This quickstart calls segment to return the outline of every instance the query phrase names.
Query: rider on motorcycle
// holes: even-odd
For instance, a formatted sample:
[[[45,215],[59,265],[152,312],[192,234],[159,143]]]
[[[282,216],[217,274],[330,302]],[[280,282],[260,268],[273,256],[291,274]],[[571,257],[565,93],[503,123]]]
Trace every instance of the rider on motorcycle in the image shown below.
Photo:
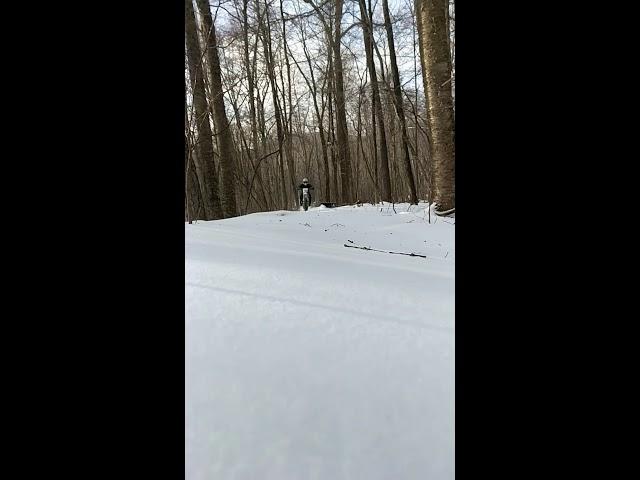
[[[302,207],[303,203],[303,198],[306,193],[308,197],[309,206],[311,204],[312,200],[311,191],[313,191],[314,187],[309,183],[307,178],[303,178],[302,185],[301,183],[298,187],[299,193],[299,203]]]

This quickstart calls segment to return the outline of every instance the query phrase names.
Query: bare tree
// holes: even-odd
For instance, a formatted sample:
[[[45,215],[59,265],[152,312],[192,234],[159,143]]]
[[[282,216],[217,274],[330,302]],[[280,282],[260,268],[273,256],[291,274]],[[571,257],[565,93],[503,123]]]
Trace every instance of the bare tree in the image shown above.
[[[389,166],[388,151],[384,118],[379,90],[379,87],[373,54],[373,47],[374,41],[372,19],[372,11],[368,10],[364,0],[359,0],[359,4],[361,16],[361,20],[364,36],[366,60],[370,78],[372,93],[372,102],[375,114],[374,129],[377,123],[378,139],[378,143],[380,186],[380,192],[382,199],[389,202],[393,201]]]
[[[191,223],[195,219],[206,219],[204,214],[201,191],[194,163],[194,143],[192,139],[190,124],[191,115],[189,113],[190,109],[187,103],[187,90],[185,85],[185,221]]]
[[[417,191],[414,176],[411,166],[411,162],[409,154],[409,142],[406,125],[399,71],[396,56],[394,37],[388,3],[388,0],[383,0],[383,11],[384,17],[390,56],[391,69],[393,77],[393,92],[394,104],[400,125],[402,137],[402,143],[403,165],[405,171],[405,175],[410,189],[410,201],[414,204],[418,204]]]
[[[339,201],[341,197],[338,180],[340,175],[340,171],[338,167],[338,161],[336,144],[335,123],[335,118],[333,104],[335,79],[333,65],[332,47],[329,47],[328,65],[327,69],[328,81],[327,97],[329,132],[328,144],[330,149],[331,161],[333,172],[331,188],[336,200]]]
[[[293,146],[292,142],[293,130],[292,122],[293,114],[292,86],[291,75],[290,58],[287,40],[287,34],[285,17],[283,7],[283,0],[280,0],[280,10],[282,26],[283,55],[285,62],[287,77],[287,81],[288,117],[285,114],[286,124],[286,136],[285,143],[287,163],[289,175],[291,192],[295,192],[297,183],[295,177],[295,168],[293,156]],[[287,105],[284,101],[284,91],[283,92],[283,105]],[[282,78],[283,89],[284,90],[284,81]],[[293,195],[294,199],[297,196]]]
[[[214,162],[213,138],[211,132],[209,113],[209,106],[207,100],[204,82],[204,75],[202,65],[202,55],[198,38],[195,15],[192,0],[185,0],[185,19],[186,47],[193,100],[196,119],[196,126],[198,133],[196,142],[197,154],[193,159],[201,192],[204,210],[204,220],[223,218],[223,213],[218,193],[217,179]]]
[[[220,161],[220,181],[223,213],[225,217],[232,217],[237,215],[235,188],[235,148],[226,113],[223,91],[221,74],[215,26],[212,18],[208,0],[196,0],[206,40],[206,51],[208,58],[211,80],[211,91],[213,107],[213,117],[216,130]]]
[[[287,187],[284,164],[284,151],[283,147],[285,138],[285,133],[282,120],[282,112],[280,102],[278,95],[277,80],[275,69],[275,60],[273,52],[269,10],[269,5],[266,0],[264,2],[264,12],[261,25],[261,33],[265,59],[272,95],[273,105],[277,131],[280,173],[281,179],[281,208],[286,209],[288,208],[289,189]]]
[[[336,124],[336,144],[342,191],[341,196],[342,203],[349,203],[353,202],[352,193],[352,176],[346,113],[344,88],[343,65],[341,51],[342,30],[343,0],[335,0],[334,9],[334,20],[332,24],[327,20],[324,12],[311,0],[303,0],[308,4],[312,5],[324,27],[328,43],[333,54],[332,61],[333,80],[332,85],[335,102]]]
[[[327,142],[324,125],[324,104],[321,110],[318,104],[318,88],[314,72],[314,68],[308,48],[306,44],[306,39],[304,26],[301,26],[301,31],[302,47],[309,70],[309,76],[307,76],[298,62],[295,63],[302,76],[311,94],[318,127],[321,146],[322,158],[322,174],[324,178],[324,191],[328,201],[331,197],[330,177]],[[325,75],[321,91],[326,83],[326,77]]]
[[[352,190],[351,165],[345,104],[343,70],[341,51],[341,27],[343,8],[343,0],[335,0],[335,20],[333,44],[334,62],[334,82],[336,110],[338,160],[340,167],[340,174],[342,185],[342,203],[351,203],[353,200]]]
[[[428,109],[428,119],[430,138],[431,156],[434,168],[434,194],[438,212],[445,213],[455,208],[455,156],[453,110],[453,102],[451,86],[451,54],[449,46],[449,33],[447,24],[449,0],[416,0],[416,16],[418,29],[423,80]]]

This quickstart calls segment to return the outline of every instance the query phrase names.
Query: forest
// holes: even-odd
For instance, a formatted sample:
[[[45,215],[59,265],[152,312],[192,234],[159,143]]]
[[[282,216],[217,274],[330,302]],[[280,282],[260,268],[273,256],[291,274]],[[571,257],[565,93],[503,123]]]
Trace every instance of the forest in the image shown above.
[[[455,212],[455,1],[444,0],[310,0],[185,0],[185,221],[222,219],[260,211],[293,210],[298,208],[297,186],[304,176],[314,185],[316,203],[330,202],[339,205],[387,202],[430,203],[438,216]]]

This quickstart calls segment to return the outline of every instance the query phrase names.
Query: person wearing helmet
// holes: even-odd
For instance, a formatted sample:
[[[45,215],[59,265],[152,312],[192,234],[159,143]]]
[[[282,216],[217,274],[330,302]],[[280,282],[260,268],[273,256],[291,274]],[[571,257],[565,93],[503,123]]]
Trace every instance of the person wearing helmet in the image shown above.
[[[309,205],[311,204],[312,200],[311,192],[315,189],[309,182],[307,178],[303,178],[302,184],[298,185],[299,195],[299,204],[304,207],[304,210],[307,211]]]

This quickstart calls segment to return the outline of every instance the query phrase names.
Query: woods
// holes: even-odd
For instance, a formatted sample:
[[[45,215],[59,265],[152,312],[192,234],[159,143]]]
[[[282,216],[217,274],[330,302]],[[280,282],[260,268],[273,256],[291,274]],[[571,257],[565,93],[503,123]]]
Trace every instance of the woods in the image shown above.
[[[184,266],[185,478],[368,479],[451,479],[455,478],[456,334],[455,128],[455,2],[447,0],[185,0],[185,185]]]
[[[437,205],[436,212],[449,213],[455,208],[454,38],[455,28],[454,1],[444,0],[270,0],[185,0],[185,221],[212,220],[261,211],[297,209],[296,185],[306,176],[316,188],[316,201],[343,204],[358,202],[409,202],[428,201]]]

